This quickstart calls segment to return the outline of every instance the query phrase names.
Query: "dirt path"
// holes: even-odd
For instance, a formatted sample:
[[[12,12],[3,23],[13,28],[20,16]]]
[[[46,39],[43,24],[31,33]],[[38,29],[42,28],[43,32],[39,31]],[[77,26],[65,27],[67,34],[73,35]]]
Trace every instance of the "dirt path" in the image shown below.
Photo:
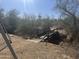
[[[47,47],[46,45],[45,47],[45,43],[40,43],[38,39],[37,41],[35,40],[27,40],[22,38],[18,36],[15,36],[15,35],[11,37],[12,39],[12,43],[13,41],[12,46],[14,49],[19,59],[75,59],[75,56],[74,52],[76,52],[72,49],[70,47],[68,51],[67,51],[62,48],[59,46],[52,44],[48,43]],[[0,59],[13,59],[13,58],[8,48],[4,49],[4,50],[0,52]]]

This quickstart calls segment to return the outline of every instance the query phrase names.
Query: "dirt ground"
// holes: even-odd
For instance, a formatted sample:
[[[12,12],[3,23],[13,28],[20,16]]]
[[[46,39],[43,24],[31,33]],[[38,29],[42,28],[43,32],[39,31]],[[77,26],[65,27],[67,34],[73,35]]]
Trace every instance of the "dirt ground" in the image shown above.
[[[12,44],[11,44],[13,48],[17,55],[18,59],[75,59],[75,50],[71,48],[69,48],[69,47],[65,49],[61,47],[58,45],[59,46],[49,43],[48,42],[47,47],[44,42],[41,42],[40,44],[39,40],[35,39],[37,40],[28,40],[24,39],[21,37],[13,35],[11,38],[12,42]],[[8,48],[9,47],[5,48],[4,50],[0,51],[0,59],[13,59],[13,57]],[[4,41],[3,42],[2,37],[0,37],[0,48],[1,48],[6,44],[2,44]]]

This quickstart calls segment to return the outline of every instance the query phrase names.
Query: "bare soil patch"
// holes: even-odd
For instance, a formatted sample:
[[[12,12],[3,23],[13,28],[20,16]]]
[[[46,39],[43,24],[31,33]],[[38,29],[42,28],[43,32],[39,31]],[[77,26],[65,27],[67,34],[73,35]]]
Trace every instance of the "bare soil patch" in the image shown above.
[[[21,37],[13,35],[11,38],[12,42],[12,46],[18,57],[18,59],[75,59],[75,50],[71,48],[65,49],[62,48],[62,47],[52,44],[48,43],[48,44],[46,47],[44,42],[39,42],[39,40],[35,41],[36,40],[28,40],[24,39]],[[6,48],[0,52],[0,59],[13,59],[13,58],[8,48]],[[0,46],[2,46],[1,43],[2,45],[2,41],[0,41],[1,45],[0,43]],[[1,40],[3,39],[1,38],[0,38]]]

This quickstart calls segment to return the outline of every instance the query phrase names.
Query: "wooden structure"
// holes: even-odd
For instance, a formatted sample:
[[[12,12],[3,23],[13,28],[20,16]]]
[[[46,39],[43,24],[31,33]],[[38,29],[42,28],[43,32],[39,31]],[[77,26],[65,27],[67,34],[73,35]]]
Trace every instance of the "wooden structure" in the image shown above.
[[[4,28],[3,24],[0,23],[0,30],[1,34],[4,39],[6,44],[14,58],[14,59],[18,59],[11,45],[11,41],[8,35],[7,34],[5,27]]]

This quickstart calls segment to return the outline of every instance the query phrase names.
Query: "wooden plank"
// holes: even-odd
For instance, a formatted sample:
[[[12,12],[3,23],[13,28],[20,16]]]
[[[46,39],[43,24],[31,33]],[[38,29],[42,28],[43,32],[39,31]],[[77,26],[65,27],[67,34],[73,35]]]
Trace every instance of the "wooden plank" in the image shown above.
[[[7,37],[1,24],[0,23],[0,27],[1,33],[5,41],[5,42],[7,45],[14,58],[14,59],[18,59],[18,58],[15,53]]]
[[[8,33],[7,32],[6,28],[5,28],[4,24],[1,24],[1,25],[3,28],[4,32],[5,32],[7,37],[10,42],[11,43],[12,43],[11,39]]]

